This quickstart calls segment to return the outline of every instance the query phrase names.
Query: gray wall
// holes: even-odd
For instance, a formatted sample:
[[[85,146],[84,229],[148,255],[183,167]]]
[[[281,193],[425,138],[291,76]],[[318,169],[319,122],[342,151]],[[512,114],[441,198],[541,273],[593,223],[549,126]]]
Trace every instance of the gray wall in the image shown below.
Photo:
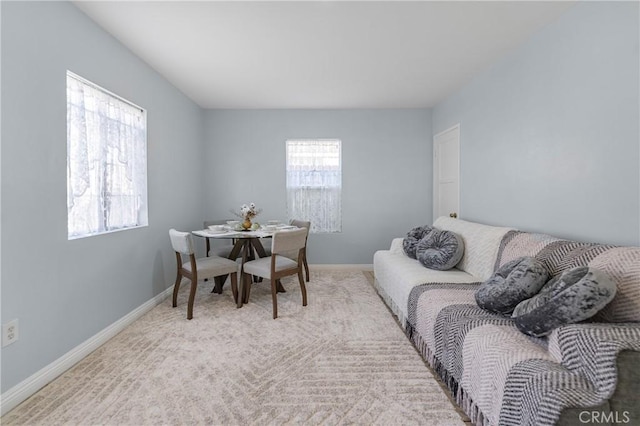
[[[164,290],[172,281],[175,267],[167,236],[167,228],[196,229],[205,218],[229,218],[229,209],[254,200],[264,210],[258,220],[286,219],[284,140],[291,138],[340,138],[343,143],[343,233],[312,235],[309,242],[310,263],[371,263],[373,253],[413,226],[431,222],[432,135],[460,122],[462,150],[461,211],[464,218],[579,239],[638,245],[640,208],[638,105],[638,4],[581,2],[451,98],[431,110],[288,110],[202,111],[68,2],[2,2],[2,155],[1,159],[2,229],[1,239],[2,323],[19,318],[20,341],[2,349],[2,393]],[[148,109],[149,227],[71,241],[66,237],[66,130],[65,73],[67,68]]]
[[[437,133],[458,122],[461,126],[461,211],[463,218],[491,224],[507,225],[579,240],[637,245],[640,241],[639,68],[639,21],[638,4],[634,2],[579,2],[553,23],[537,33],[516,51],[476,78],[458,93],[435,107],[433,111],[433,131]]]
[[[18,317],[20,337],[17,342],[2,349],[2,392],[6,391],[153,297],[173,283],[175,262],[168,238],[168,227],[193,229],[202,223],[202,168],[203,116],[200,109],[109,35],[101,30],[72,4],[65,2],[2,2],[2,162],[1,166],[2,180],[2,324]],[[68,241],[66,227],[66,73],[68,69],[146,108],[148,112],[148,173],[149,227]]]
[[[371,264],[374,251],[388,248],[392,237],[405,234],[410,227],[431,222],[432,162],[431,111],[427,109],[407,110],[214,110],[206,112],[205,125],[206,144],[204,152],[207,164],[205,175],[205,215],[210,218],[227,218],[231,215],[228,210],[253,201],[264,210],[256,221],[274,219],[286,220],[285,140],[292,138],[336,138],[342,141],[343,180],[342,205],[343,228],[340,234],[311,234],[308,244],[308,257],[311,264]]]

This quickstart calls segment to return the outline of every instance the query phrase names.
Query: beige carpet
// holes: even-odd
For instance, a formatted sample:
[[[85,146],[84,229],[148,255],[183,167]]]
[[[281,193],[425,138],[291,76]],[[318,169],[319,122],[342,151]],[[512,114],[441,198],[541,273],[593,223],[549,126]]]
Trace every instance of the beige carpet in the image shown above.
[[[2,425],[180,425],[185,424],[230,425],[297,424],[464,425],[460,416],[369,283],[362,272],[313,271],[308,288],[309,305],[303,308],[297,280],[283,279],[287,293],[279,295],[279,319],[271,319],[271,300],[268,281],[253,286],[250,303],[239,309],[235,309],[228,284],[222,295],[210,294],[210,283],[200,283],[192,321],[186,320],[186,301],[188,285],[182,285],[178,308],[171,308],[169,298],[89,356],[1,419]]]

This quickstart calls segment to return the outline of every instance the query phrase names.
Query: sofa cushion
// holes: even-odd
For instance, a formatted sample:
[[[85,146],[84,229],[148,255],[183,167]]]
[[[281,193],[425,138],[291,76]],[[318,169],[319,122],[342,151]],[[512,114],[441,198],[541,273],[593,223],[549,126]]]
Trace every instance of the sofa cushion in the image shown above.
[[[490,226],[442,216],[436,219],[433,226],[439,229],[452,231],[461,236],[464,243],[465,248],[463,256],[460,262],[458,263],[457,268],[477,277],[478,281],[483,281],[489,278],[493,273],[499,247],[503,237],[511,228]]]
[[[455,268],[448,271],[441,271],[433,270],[423,267],[416,259],[411,259],[403,253],[393,252],[389,250],[379,250],[374,255],[374,263],[375,285],[400,322],[404,327],[408,315],[409,295],[414,287],[428,283],[448,283],[459,284],[477,282],[477,279],[469,274]]]
[[[405,254],[411,258],[416,259],[416,247],[419,242],[433,230],[433,227],[426,225],[413,228],[407,234],[403,241],[403,249]]]
[[[596,269],[585,266],[581,266],[567,271],[555,277],[546,284],[537,295],[520,303],[515,309],[512,316],[519,330],[527,334],[537,337],[547,335],[558,326],[575,323],[592,317],[614,298],[616,291],[616,283],[604,273]]]
[[[442,271],[452,269],[461,259],[464,252],[464,243],[460,236],[450,231],[442,231],[434,229],[425,236],[416,246],[416,257],[422,265],[428,268]]]
[[[510,314],[519,303],[534,296],[545,284],[549,278],[549,273],[541,262],[531,257],[521,257],[507,263],[497,270],[492,277],[482,283],[475,294],[476,303],[482,308],[496,313],[505,314]]]

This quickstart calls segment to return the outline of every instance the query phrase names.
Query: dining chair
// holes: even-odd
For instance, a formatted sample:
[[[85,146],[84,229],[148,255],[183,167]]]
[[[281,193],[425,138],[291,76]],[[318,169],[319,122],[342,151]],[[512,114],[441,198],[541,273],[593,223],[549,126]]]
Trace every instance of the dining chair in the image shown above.
[[[244,265],[244,274],[241,280],[240,289],[240,297],[247,301],[250,293],[251,283],[251,276],[258,276],[270,280],[271,284],[271,288],[273,309],[273,318],[277,319],[277,281],[284,277],[297,274],[302,294],[302,305],[307,307],[307,297],[304,277],[302,272],[303,266],[302,258],[303,249],[306,243],[307,229],[300,229],[296,230],[287,230],[275,232],[272,237],[271,250],[272,255],[247,262]],[[298,251],[297,260],[293,260],[283,254]]]
[[[226,275],[230,275],[232,291],[235,302],[238,302],[237,274],[238,266],[236,262],[219,256],[213,256],[201,258],[195,258],[193,239],[189,232],[181,232],[174,229],[170,229],[169,234],[172,246],[176,254],[177,268],[177,274],[173,292],[173,307],[177,307],[177,296],[183,276],[191,281],[191,287],[188,302],[187,319],[191,320],[193,316],[193,308],[197,287],[197,283],[199,279],[213,278],[219,276]],[[189,256],[189,261],[183,262],[182,255]]]
[[[209,238],[205,238],[206,256],[210,256],[211,254],[222,257],[228,258],[232,250],[236,240],[223,239],[225,240],[219,240],[217,241],[224,241],[224,243],[213,246],[212,245]],[[209,226],[214,225],[225,225],[228,220],[211,220],[207,221],[204,221],[204,228],[208,229]]]
[[[310,275],[309,268],[307,260],[307,250],[306,250],[309,233],[311,222],[309,221],[305,221],[294,219],[290,219],[290,225],[295,226],[299,228],[305,228],[307,231],[305,241],[305,245],[303,249],[303,258],[302,260],[305,271],[305,277],[307,282],[311,281],[310,280]]]
[[[302,262],[304,267],[305,273],[306,282],[310,282],[310,275],[309,268],[307,260],[307,254],[306,249],[311,222],[310,221],[306,221],[294,219],[291,219],[289,223],[290,225],[295,226],[299,228],[304,228],[308,231],[305,240],[305,245],[303,249],[303,258]],[[295,260],[297,253],[292,253],[291,255],[287,256]],[[264,248],[267,255],[272,254],[268,248]]]

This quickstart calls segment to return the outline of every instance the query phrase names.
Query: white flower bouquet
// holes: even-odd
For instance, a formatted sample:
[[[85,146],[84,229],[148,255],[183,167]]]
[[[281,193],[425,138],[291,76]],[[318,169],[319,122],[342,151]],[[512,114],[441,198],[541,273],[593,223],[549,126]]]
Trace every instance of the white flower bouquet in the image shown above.
[[[240,208],[239,212],[231,210],[232,213],[243,220],[242,226],[246,229],[251,228],[252,225],[251,220],[261,212],[261,208],[259,210],[253,202],[249,204],[243,204]]]

